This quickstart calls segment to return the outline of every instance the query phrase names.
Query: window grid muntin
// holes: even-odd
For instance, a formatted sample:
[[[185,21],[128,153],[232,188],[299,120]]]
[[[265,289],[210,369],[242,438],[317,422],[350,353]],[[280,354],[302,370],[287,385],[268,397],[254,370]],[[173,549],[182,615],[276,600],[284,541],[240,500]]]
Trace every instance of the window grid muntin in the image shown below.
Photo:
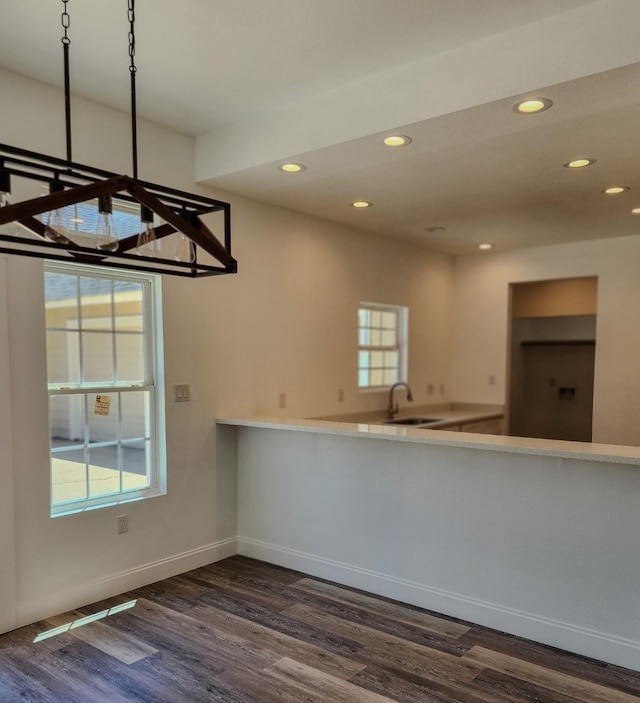
[[[152,338],[155,333],[154,283],[149,275],[144,277],[122,271],[88,269],[80,264],[73,264],[73,272],[68,265],[55,262],[46,262],[46,272],[75,278],[75,300],[73,304],[78,322],[78,330],[53,326],[46,329],[78,334],[78,359],[84,369],[83,359],[84,347],[80,338],[84,330],[82,296],[80,278],[91,277],[110,281],[110,320],[111,330],[90,329],[91,332],[104,332],[112,335],[112,383],[83,382],[49,384],[49,396],[77,394],[84,397],[83,437],[82,445],[73,445],[78,450],[82,449],[84,454],[86,498],[53,503],[53,484],[51,488],[52,502],[51,511],[52,515],[62,514],[120,502],[127,502],[164,491],[164,480],[159,473],[159,443],[164,436],[158,413],[158,389],[155,375],[156,351]],[[115,440],[110,443],[90,442],[90,430],[88,422],[90,411],[88,404],[91,396],[100,393],[117,395],[118,433]],[[102,446],[117,446],[119,491],[101,494],[89,498],[90,484],[90,450]],[[143,383],[117,381],[117,354],[116,343],[117,335],[142,335],[142,354],[145,379]],[[121,281],[135,284],[140,287],[140,298],[142,330],[123,330],[116,324],[117,312],[115,283]],[[123,438],[122,428],[121,394],[128,392],[147,392],[144,408],[145,436]],[[123,448],[136,443],[143,443],[145,487],[127,488],[123,486],[125,471]],[[51,457],[64,455],[64,450],[70,451],[70,444],[62,448],[51,448]],[[50,478],[52,485],[54,476],[52,467]]]

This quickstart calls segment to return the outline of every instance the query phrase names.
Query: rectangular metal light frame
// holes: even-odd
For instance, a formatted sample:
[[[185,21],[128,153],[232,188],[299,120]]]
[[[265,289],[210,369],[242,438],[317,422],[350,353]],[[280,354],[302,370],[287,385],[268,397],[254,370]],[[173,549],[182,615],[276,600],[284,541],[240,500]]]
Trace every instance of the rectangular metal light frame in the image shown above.
[[[178,276],[199,277],[237,273],[237,263],[231,254],[230,203],[136,179],[126,176],[0,143],[0,170],[14,176],[48,184],[57,180],[66,190],[0,207],[0,226],[17,221],[37,238],[22,237],[0,232],[0,252],[24,256],[76,262]],[[157,240],[175,233],[183,234],[195,245],[196,259],[192,264],[163,257],[149,257],[136,254],[137,234],[119,240],[118,250],[114,252],[103,251],[73,243],[63,244],[50,241],[44,237],[45,227],[37,215],[92,199],[105,194],[123,202],[137,203],[148,208],[165,222],[153,229]],[[222,243],[200,218],[212,212],[222,212],[224,232]],[[203,263],[197,260],[198,248],[211,256],[218,264]]]

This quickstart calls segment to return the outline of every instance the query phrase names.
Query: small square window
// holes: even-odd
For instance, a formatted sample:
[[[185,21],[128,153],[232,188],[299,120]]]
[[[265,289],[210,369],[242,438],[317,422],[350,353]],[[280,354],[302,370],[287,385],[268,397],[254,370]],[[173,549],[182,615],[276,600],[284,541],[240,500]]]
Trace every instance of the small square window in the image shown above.
[[[406,380],[408,371],[407,364],[407,331],[408,309],[404,307],[370,303],[360,303],[358,311],[358,339],[359,343],[358,358],[358,388],[379,388],[388,386],[395,382]]]

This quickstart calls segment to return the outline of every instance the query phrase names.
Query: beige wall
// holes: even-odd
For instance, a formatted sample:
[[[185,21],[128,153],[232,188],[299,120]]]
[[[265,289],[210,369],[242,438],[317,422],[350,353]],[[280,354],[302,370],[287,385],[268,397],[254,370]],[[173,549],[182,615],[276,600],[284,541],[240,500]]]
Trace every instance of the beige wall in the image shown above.
[[[236,552],[236,482],[233,466],[216,462],[214,419],[217,415],[263,413],[278,415],[316,415],[384,408],[385,393],[357,391],[357,307],[360,300],[405,305],[410,308],[410,378],[417,402],[428,402],[427,385],[449,387],[451,350],[452,260],[414,247],[203,188],[199,190],[232,202],[233,246],[241,271],[236,275],[192,281],[168,276],[163,282],[167,424],[168,495],[162,497],[54,519],[49,518],[48,432],[42,262],[10,256],[6,261],[8,276],[0,278],[8,293],[0,316],[9,315],[7,347],[0,345],[0,379],[10,375],[13,456],[2,484],[16,489],[0,496],[1,515],[11,515],[15,505],[15,538],[1,544],[0,561],[7,566],[15,556],[16,568],[0,575],[0,593],[11,593],[11,583],[17,584],[17,621],[27,622]],[[0,70],[2,141],[61,157],[64,153],[63,103],[59,91]],[[122,172],[130,171],[128,116],[81,99],[73,99],[74,160]],[[148,122],[140,124],[140,177],[186,190],[193,190],[193,140]],[[173,403],[172,385],[189,382],[192,400],[188,403]],[[118,537],[115,517],[126,512],[129,516],[129,533]],[[286,393],[287,408],[278,410],[278,394]],[[338,388],[344,389],[345,401],[338,403]],[[10,612],[10,598],[1,607]]]
[[[453,393],[456,400],[483,402],[503,402],[507,372],[509,313],[509,284],[520,282],[590,276],[598,277],[593,441],[616,444],[640,445],[640,427],[636,421],[637,403],[640,396],[640,376],[637,371],[640,354],[640,327],[634,319],[634,312],[640,305],[640,280],[638,276],[640,261],[640,237],[626,237],[552,246],[485,256],[460,257],[455,261],[453,332]],[[489,373],[495,373],[497,381],[495,387],[488,384]]]
[[[509,282],[598,275],[598,348],[596,362],[596,440],[640,443],[631,424],[640,386],[636,370],[640,349],[640,327],[628,318],[640,302],[637,271],[640,258],[640,241],[634,238],[543,248],[512,254],[466,257],[456,261],[387,239],[201,188],[202,192],[231,201],[235,255],[241,265],[239,275],[193,281],[167,277],[163,283],[167,409],[168,496],[55,519],[49,518],[48,432],[42,262],[9,256],[0,284],[6,288],[0,322],[6,317],[8,336],[0,349],[0,378],[11,378],[10,397],[5,399],[12,426],[2,425],[11,454],[4,454],[0,513],[8,524],[2,534],[0,562],[16,568],[0,572],[0,593],[10,595],[15,587],[18,622],[26,622],[235,552],[237,488],[231,462],[216,462],[215,416],[261,413],[284,416],[325,415],[384,408],[385,393],[359,392],[356,387],[357,303],[362,300],[409,306],[410,338],[409,377],[417,403],[453,400],[503,403],[505,392]],[[59,156],[64,154],[64,125],[60,92],[0,70],[0,118],[4,142]],[[121,172],[130,171],[128,116],[87,101],[74,99],[74,159]],[[193,139],[149,123],[140,123],[140,171],[143,178],[188,190],[193,189]],[[172,384],[190,383],[191,403],[173,403]],[[129,513],[129,534],[116,535],[116,516]],[[4,600],[0,622],[12,622],[10,598]],[[427,396],[428,384],[446,387],[444,396]],[[286,393],[287,408],[278,410],[278,394]],[[339,388],[344,389],[345,402],[338,403]]]

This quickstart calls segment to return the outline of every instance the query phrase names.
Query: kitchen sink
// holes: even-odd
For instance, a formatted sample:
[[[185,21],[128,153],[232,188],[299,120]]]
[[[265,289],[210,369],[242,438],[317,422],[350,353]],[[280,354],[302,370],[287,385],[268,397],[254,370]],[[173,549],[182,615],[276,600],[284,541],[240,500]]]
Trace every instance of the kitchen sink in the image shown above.
[[[415,426],[428,424],[441,421],[441,419],[435,418],[411,417],[413,418],[406,418],[387,421],[383,424],[404,425]]]

